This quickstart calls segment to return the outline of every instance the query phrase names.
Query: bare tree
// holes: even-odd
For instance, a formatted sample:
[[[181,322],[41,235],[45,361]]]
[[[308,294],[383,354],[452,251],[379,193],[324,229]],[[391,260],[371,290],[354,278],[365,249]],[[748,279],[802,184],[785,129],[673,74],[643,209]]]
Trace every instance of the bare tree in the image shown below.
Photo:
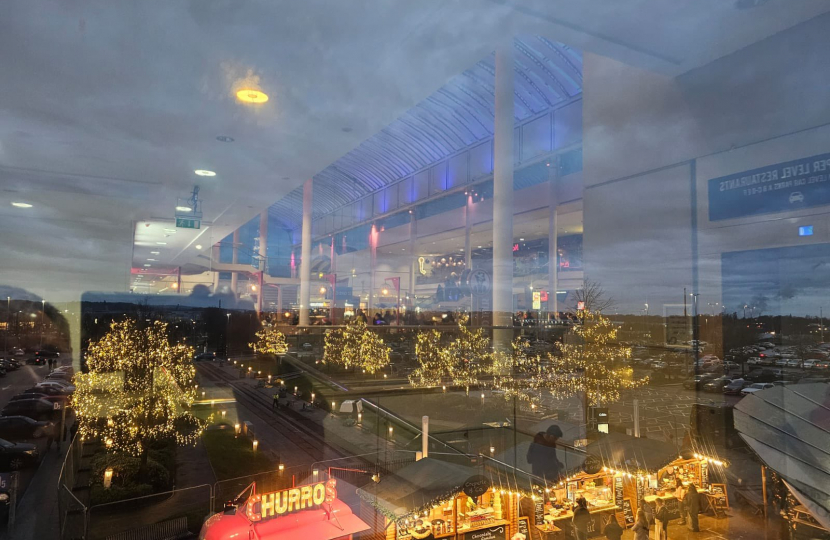
[[[571,312],[576,312],[580,302],[584,302],[584,309],[596,313],[601,313],[611,309],[617,304],[613,297],[608,296],[606,292],[598,282],[589,281],[585,281],[582,288],[575,291],[574,295],[575,301],[571,308]]]

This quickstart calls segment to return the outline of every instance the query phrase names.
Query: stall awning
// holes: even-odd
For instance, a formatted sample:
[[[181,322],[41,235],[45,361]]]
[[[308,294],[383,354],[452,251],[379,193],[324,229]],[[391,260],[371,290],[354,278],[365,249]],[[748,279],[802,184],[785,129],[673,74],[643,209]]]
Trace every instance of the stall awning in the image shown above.
[[[461,491],[465,482],[478,473],[473,468],[437,460],[432,458],[424,458],[380,479],[378,483],[369,485],[357,490],[360,498],[374,506],[385,515],[393,520],[403,517],[434,503],[456,495]]]
[[[258,522],[253,524],[244,516],[244,506],[233,513],[224,514],[218,513],[213,515],[204,523],[200,538],[207,540],[237,540],[241,538],[248,538],[248,532],[252,525],[258,538],[265,540],[282,540],[288,538],[295,538],[305,540],[331,540],[370,530],[368,525],[352,513],[348,506],[339,500],[331,502],[331,508],[308,510]]]
[[[746,397],[734,407],[734,426],[748,444],[767,466],[783,478],[799,500],[823,527],[830,529],[830,385],[821,383],[782,386],[763,390]]]
[[[597,440],[588,444],[586,451],[589,456],[596,459],[599,466],[607,466],[634,473],[641,471],[655,472],[679,458],[678,449],[672,444],[653,439],[635,437],[620,433],[613,432],[602,436]]]

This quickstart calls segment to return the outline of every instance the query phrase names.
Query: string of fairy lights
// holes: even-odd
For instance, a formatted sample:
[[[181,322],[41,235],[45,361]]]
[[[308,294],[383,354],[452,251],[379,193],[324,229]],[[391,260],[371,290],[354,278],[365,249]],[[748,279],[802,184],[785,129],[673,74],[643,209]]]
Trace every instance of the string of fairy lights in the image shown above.
[[[272,326],[262,326],[264,327],[255,334],[257,341],[253,343],[249,343],[249,347],[256,353],[261,354],[269,354],[273,355],[284,354],[288,351],[288,345],[284,334]]]
[[[323,362],[340,366],[347,369],[359,368],[370,374],[374,374],[390,364],[390,348],[385,344],[382,338],[368,328],[367,324],[356,317],[351,319],[345,327],[334,330],[328,332],[325,337]]]
[[[490,341],[483,329],[471,329],[466,326],[466,319],[462,317],[458,320],[457,337],[446,345],[443,344],[443,336],[441,332],[434,330],[419,333],[416,339],[416,355],[420,366],[409,375],[410,385],[417,387],[425,387],[436,386],[448,381],[455,386],[464,388],[468,393],[470,388],[481,384],[482,377],[488,374],[488,362],[492,357],[490,350]]]
[[[442,333],[434,330],[419,333],[416,339],[416,353],[419,365],[410,376],[410,385],[417,387],[432,387],[448,383],[468,390],[472,387],[490,387],[501,392],[507,399],[517,398],[530,403],[531,407],[538,406],[544,394],[549,394],[558,399],[566,399],[576,395],[584,395],[590,407],[618,401],[622,390],[637,388],[648,383],[648,378],[635,379],[633,372],[627,361],[631,358],[631,348],[617,343],[617,329],[610,320],[597,313],[585,310],[581,314],[582,324],[575,326],[568,337],[556,353],[530,354],[521,338],[514,340],[511,351],[491,351],[490,341],[482,329],[469,329],[462,318],[459,322],[456,337],[445,346]]]
[[[82,439],[98,439],[111,451],[142,455],[152,441],[174,438],[179,444],[195,444],[208,422],[193,415],[189,410],[196,398],[195,369],[191,361],[194,348],[181,343],[171,344],[168,339],[167,324],[160,321],[141,327],[133,320],[111,323],[109,332],[98,341],[90,343],[86,358],[89,371],[75,376],[76,390],[72,397]]]

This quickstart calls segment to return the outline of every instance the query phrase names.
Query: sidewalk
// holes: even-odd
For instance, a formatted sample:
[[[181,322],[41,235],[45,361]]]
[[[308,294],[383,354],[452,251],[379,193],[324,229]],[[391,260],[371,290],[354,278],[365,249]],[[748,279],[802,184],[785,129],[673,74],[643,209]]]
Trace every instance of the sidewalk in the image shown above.
[[[16,511],[16,522],[13,533],[9,534],[7,530],[0,531],[0,539],[55,539],[60,538],[60,528],[57,489],[57,482],[69,445],[66,441],[62,446],[61,452],[52,451],[46,452],[36,472],[23,497],[18,503]]]

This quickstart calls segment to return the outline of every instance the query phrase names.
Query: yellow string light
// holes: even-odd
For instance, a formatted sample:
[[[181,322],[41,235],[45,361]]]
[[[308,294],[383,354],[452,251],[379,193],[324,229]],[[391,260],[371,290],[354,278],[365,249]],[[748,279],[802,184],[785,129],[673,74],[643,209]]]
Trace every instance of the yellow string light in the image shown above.
[[[111,323],[110,331],[100,340],[89,345],[87,355],[88,373],[75,375],[76,390],[71,399],[79,422],[79,432],[82,438],[105,440],[108,451],[120,451],[140,455],[151,441],[173,438],[180,444],[195,444],[207,422],[195,417],[189,410],[195,400],[195,369],[191,361],[193,348],[183,344],[171,344],[168,340],[167,324],[157,321],[145,328],[139,328],[134,320]]]
[[[358,368],[371,375],[389,365],[389,357],[390,349],[378,335],[370,330],[364,322],[355,317],[345,327],[326,332],[323,361],[349,369]]]
[[[288,350],[286,339],[284,334],[272,326],[263,326],[263,328],[255,334],[258,340],[254,343],[249,343],[249,347],[256,353],[265,354],[285,354]]]

